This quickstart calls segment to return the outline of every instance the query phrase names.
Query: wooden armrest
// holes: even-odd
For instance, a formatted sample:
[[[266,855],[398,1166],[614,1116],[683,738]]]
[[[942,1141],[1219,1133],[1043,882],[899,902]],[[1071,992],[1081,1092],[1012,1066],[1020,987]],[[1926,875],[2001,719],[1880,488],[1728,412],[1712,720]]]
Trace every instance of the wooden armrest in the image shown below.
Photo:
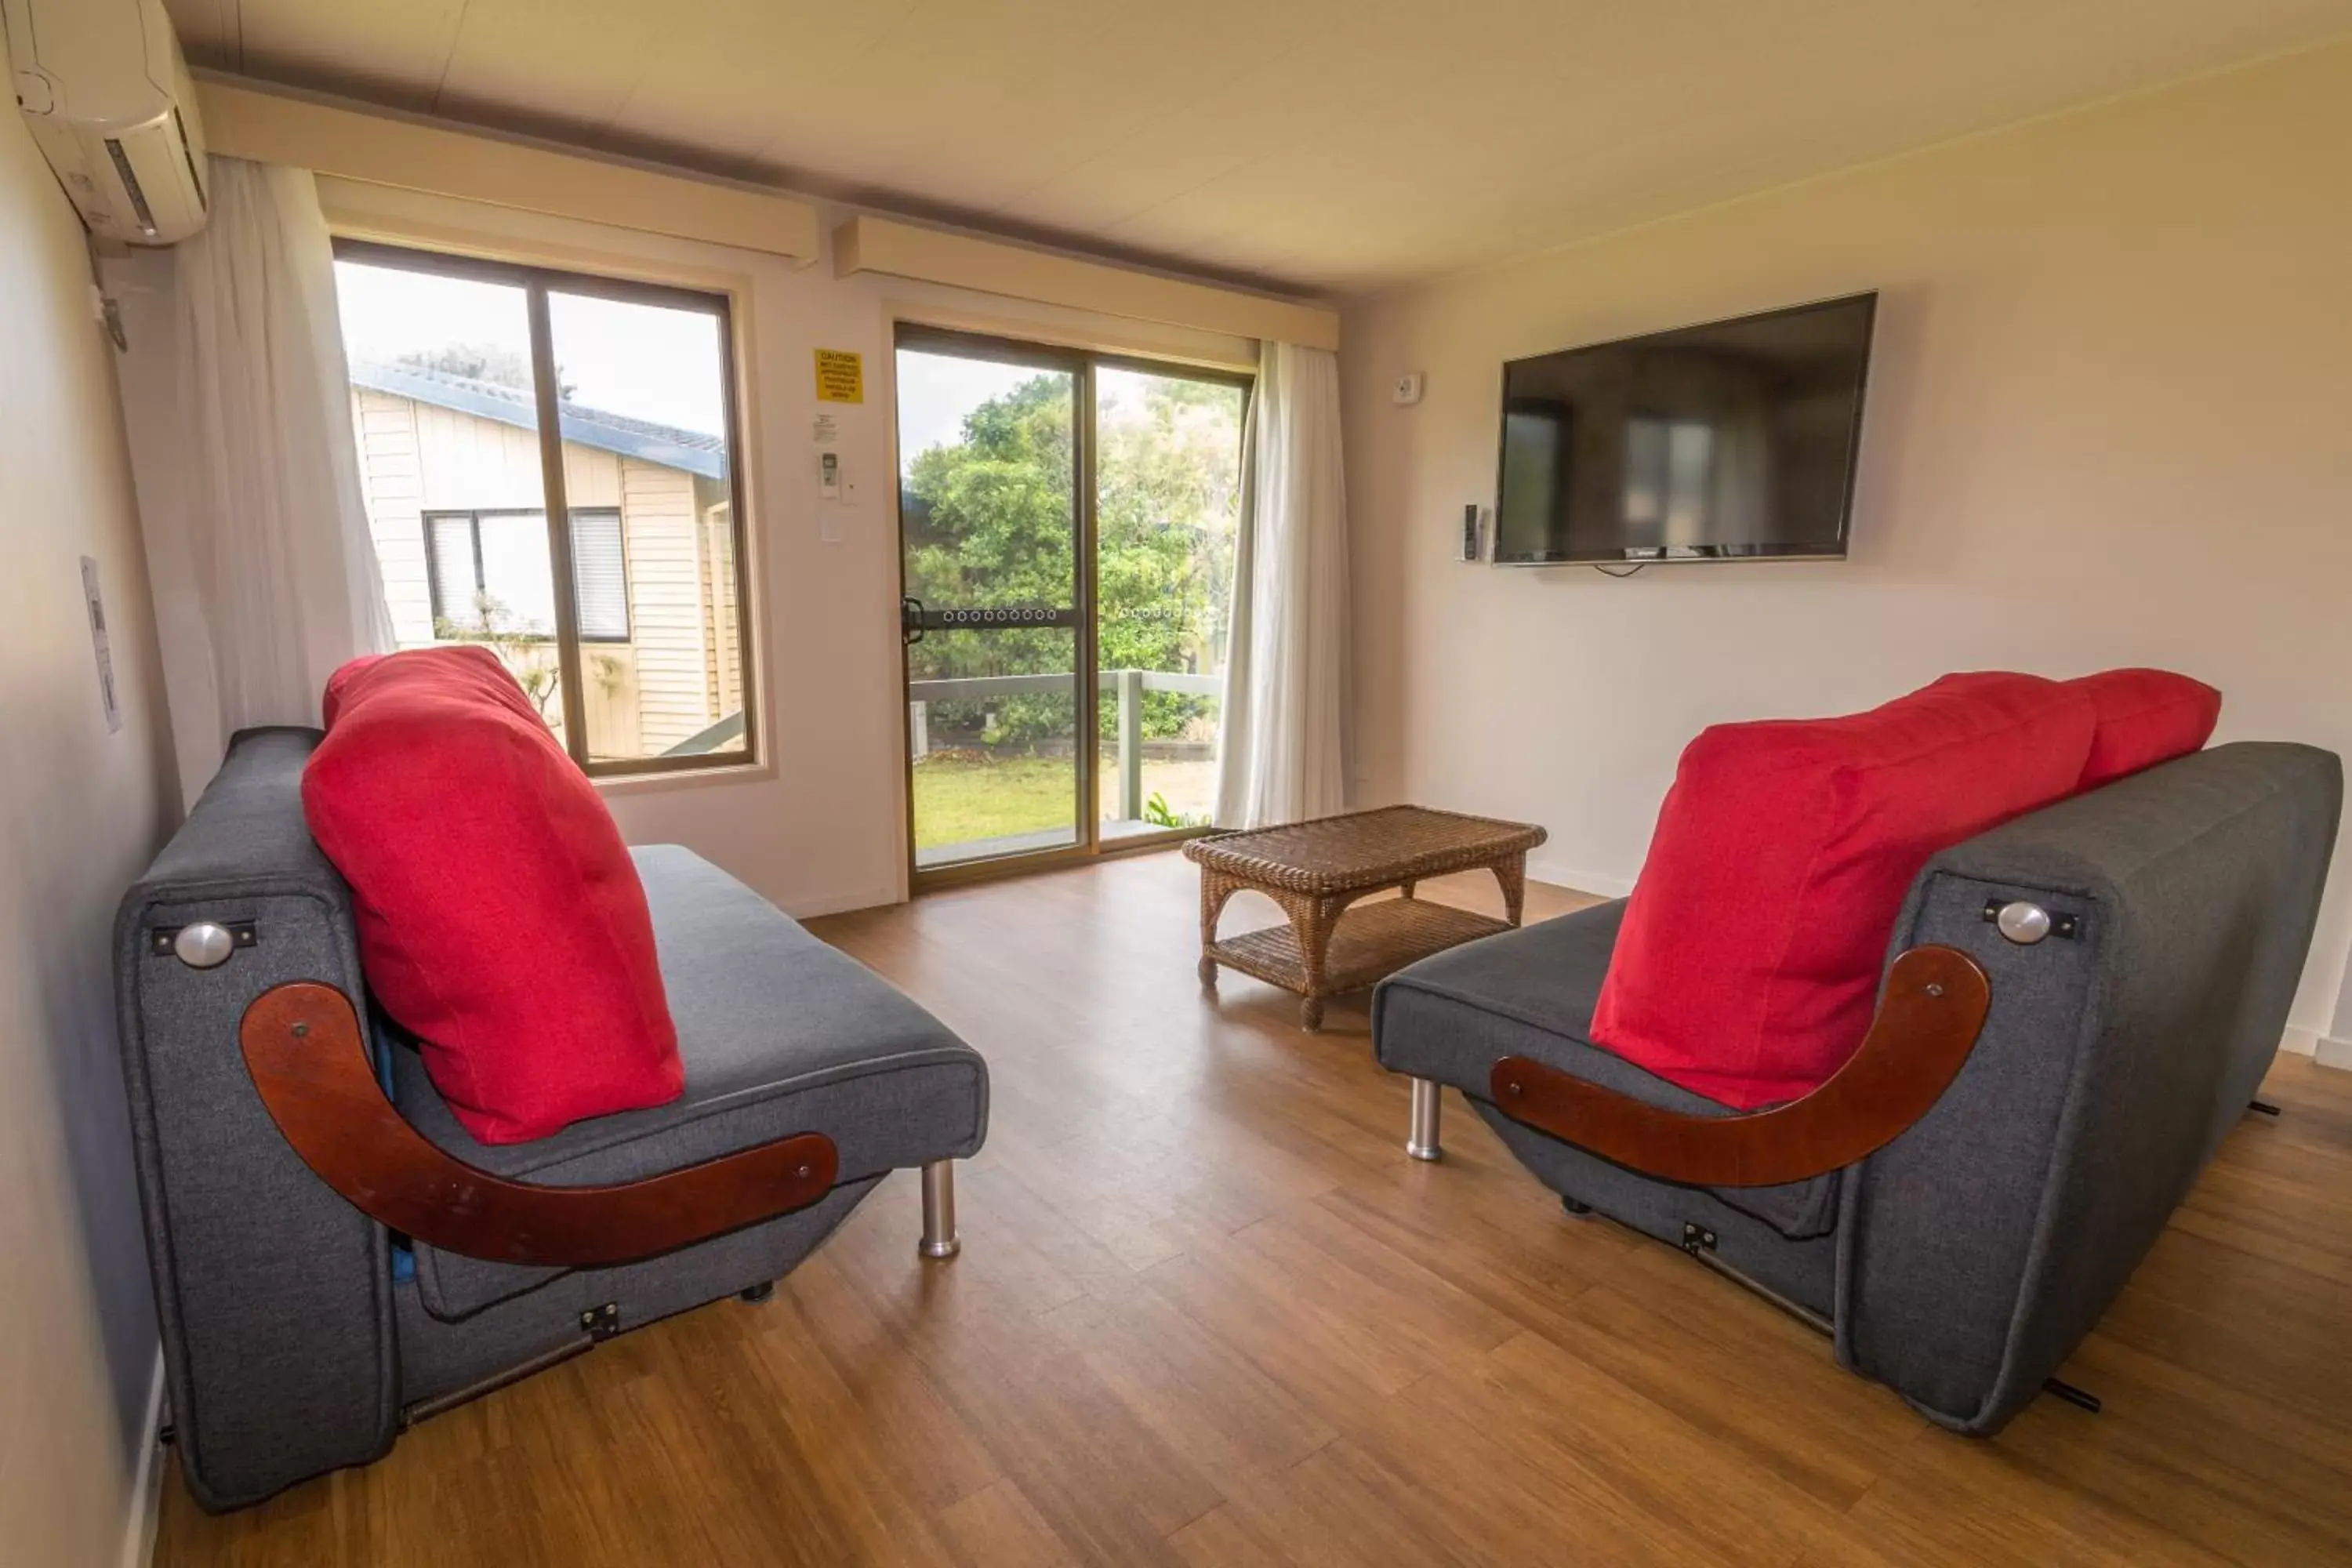
[[[463,1163],[417,1132],[387,1100],[371,1067],[353,1005],[339,989],[319,983],[289,983],[268,990],[248,1007],[239,1028],[243,1056],[264,1104],[299,1155],[331,1187],[376,1221],[425,1244],[469,1257],[527,1265],[559,1267],[610,1266],[650,1257],[813,1204],[830,1191],[838,1172],[835,1145],[823,1134],[803,1133],[628,1184],[556,1187],[511,1181]]]
[[[1924,1115],[1957,1075],[1979,1035],[1990,1004],[1990,982],[1976,962],[1957,949],[1933,945],[1909,949],[1896,958],[1867,1035],[1857,1053],[1823,1085],[1795,1101],[1766,1110],[1717,1118],[1664,1110],[1522,1057],[1500,1058],[1490,1073],[1491,1100],[1507,1116],[1630,1169],[1676,1183],[1710,1186],[1764,1186],[1803,1180],[1847,1166],[1887,1143]]]

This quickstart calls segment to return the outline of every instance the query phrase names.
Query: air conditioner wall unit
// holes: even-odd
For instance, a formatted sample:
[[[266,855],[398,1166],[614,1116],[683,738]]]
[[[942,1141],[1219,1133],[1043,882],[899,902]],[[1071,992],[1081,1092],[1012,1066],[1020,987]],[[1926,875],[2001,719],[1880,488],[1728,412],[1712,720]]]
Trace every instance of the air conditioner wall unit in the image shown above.
[[[90,231],[100,239],[154,246],[173,244],[201,229],[207,216],[208,169],[193,86],[162,0],[2,0],[14,93],[38,144]]]

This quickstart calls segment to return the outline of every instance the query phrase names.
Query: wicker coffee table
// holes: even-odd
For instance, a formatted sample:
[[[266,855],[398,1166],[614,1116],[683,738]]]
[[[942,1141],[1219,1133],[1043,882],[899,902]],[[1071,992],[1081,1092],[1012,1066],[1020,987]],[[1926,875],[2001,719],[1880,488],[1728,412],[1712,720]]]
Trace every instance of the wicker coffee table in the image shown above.
[[[1189,841],[1183,853],[1202,867],[1200,979],[1212,986],[1222,964],[1302,995],[1301,1024],[1310,1031],[1320,1027],[1327,996],[1369,985],[1423,956],[1521,923],[1527,853],[1548,837],[1543,827],[1411,806],[1392,806],[1273,827],[1215,835]],[[1418,879],[1483,867],[1495,874],[1503,894],[1507,918],[1503,921],[1412,898]],[[1215,925],[1228,899],[1244,889],[1265,893],[1286,911],[1289,924],[1218,941]],[[1400,888],[1404,897],[1349,908],[1366,894]]]

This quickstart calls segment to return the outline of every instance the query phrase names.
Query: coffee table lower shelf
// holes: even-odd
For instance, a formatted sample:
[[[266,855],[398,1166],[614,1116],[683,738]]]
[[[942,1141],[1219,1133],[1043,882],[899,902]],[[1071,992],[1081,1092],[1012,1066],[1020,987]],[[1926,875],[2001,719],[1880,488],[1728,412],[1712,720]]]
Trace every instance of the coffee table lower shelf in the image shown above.
[[[1339,914],[1329,936],[1319,985],[1311,984],[1294,926],[1285,924],[1220,940],[1203,951],[1204,979],[1210,963],[1229,967],[1304,997],[1302,1018],[1309,1029],[1319,1026],[1323,997],[1367,987],[1419,959],[1475,939],[1514,929],[1508,921],[1408,897],[1360,903]]]

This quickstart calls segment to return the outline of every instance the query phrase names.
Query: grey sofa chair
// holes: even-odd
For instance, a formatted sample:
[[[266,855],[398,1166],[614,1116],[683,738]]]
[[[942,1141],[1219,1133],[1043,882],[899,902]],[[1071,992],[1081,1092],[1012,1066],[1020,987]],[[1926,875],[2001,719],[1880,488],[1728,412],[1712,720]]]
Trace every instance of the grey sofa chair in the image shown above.
[[[2314,928],[2341,806],[2341,767],[2334,754],[2293,744],[2236,743],[2188,756],[2018,819],[1936,856],[1917,876],[1892,935],[1878,1021],[1862,1056],[1813,1096],[1872,1101],[1838,1089],[1873,1056],[1879,1110],[1916,1050],[1943,1058],[1897,1114],[1848,1157],[1777,1160],[1769,1184],[1675,1181],[1642,1164],[1726,1173],[1779,1110],[1738,1114],[1649,1074],[1591,1042],[1589,1025],[1625,905],[1612,902],[1446,952],[1391,976],[1374,995],[1373,1033],[1380,1063],[1413,1079],[1411,1153],[1439,1155],[1438,1085],[1452,1085],[1573,1215],[1592,1209],[1692,1254],[1831,1333],[1843,1365],[1890,1386],[1933,1421],[1967,1435],[1991,1435],[2037,1394],[2119,1291],[2258,1088],[2278,1047]],[[1916,1027],[1923,1009],[1958,1019],[1937,1041]]]
[[[217,778],[121,906],[115,938],[121,1035],[173,1425],[190,1489],[208,1510],[245,1506],[313,1474],[381,1457],[405,1425],[645,1323],[733,1293],[759,1299],[824,1239],[894,1168],[921,1169],[925,1256],[955,1252],[952,1162],[977,1152],[987,1131],[988,1071],[981,1057],[906,996],[706,862],[674,846],[635,850],[686,1071],[683,1098],[667,1106],[591,1120],[534,1142],[494,1148],[476,1144],[436,1093],[415,1052],[368,1014],[347,888],[307,833],[298,788],[316,731],[279,728],[239,734]],[[359,1181],[341,1166],[378,1156],[394,1163]],[[383,1169],[419,1173],[404,1191]],[[339,1049],[358,1070],[336,1077]]]

